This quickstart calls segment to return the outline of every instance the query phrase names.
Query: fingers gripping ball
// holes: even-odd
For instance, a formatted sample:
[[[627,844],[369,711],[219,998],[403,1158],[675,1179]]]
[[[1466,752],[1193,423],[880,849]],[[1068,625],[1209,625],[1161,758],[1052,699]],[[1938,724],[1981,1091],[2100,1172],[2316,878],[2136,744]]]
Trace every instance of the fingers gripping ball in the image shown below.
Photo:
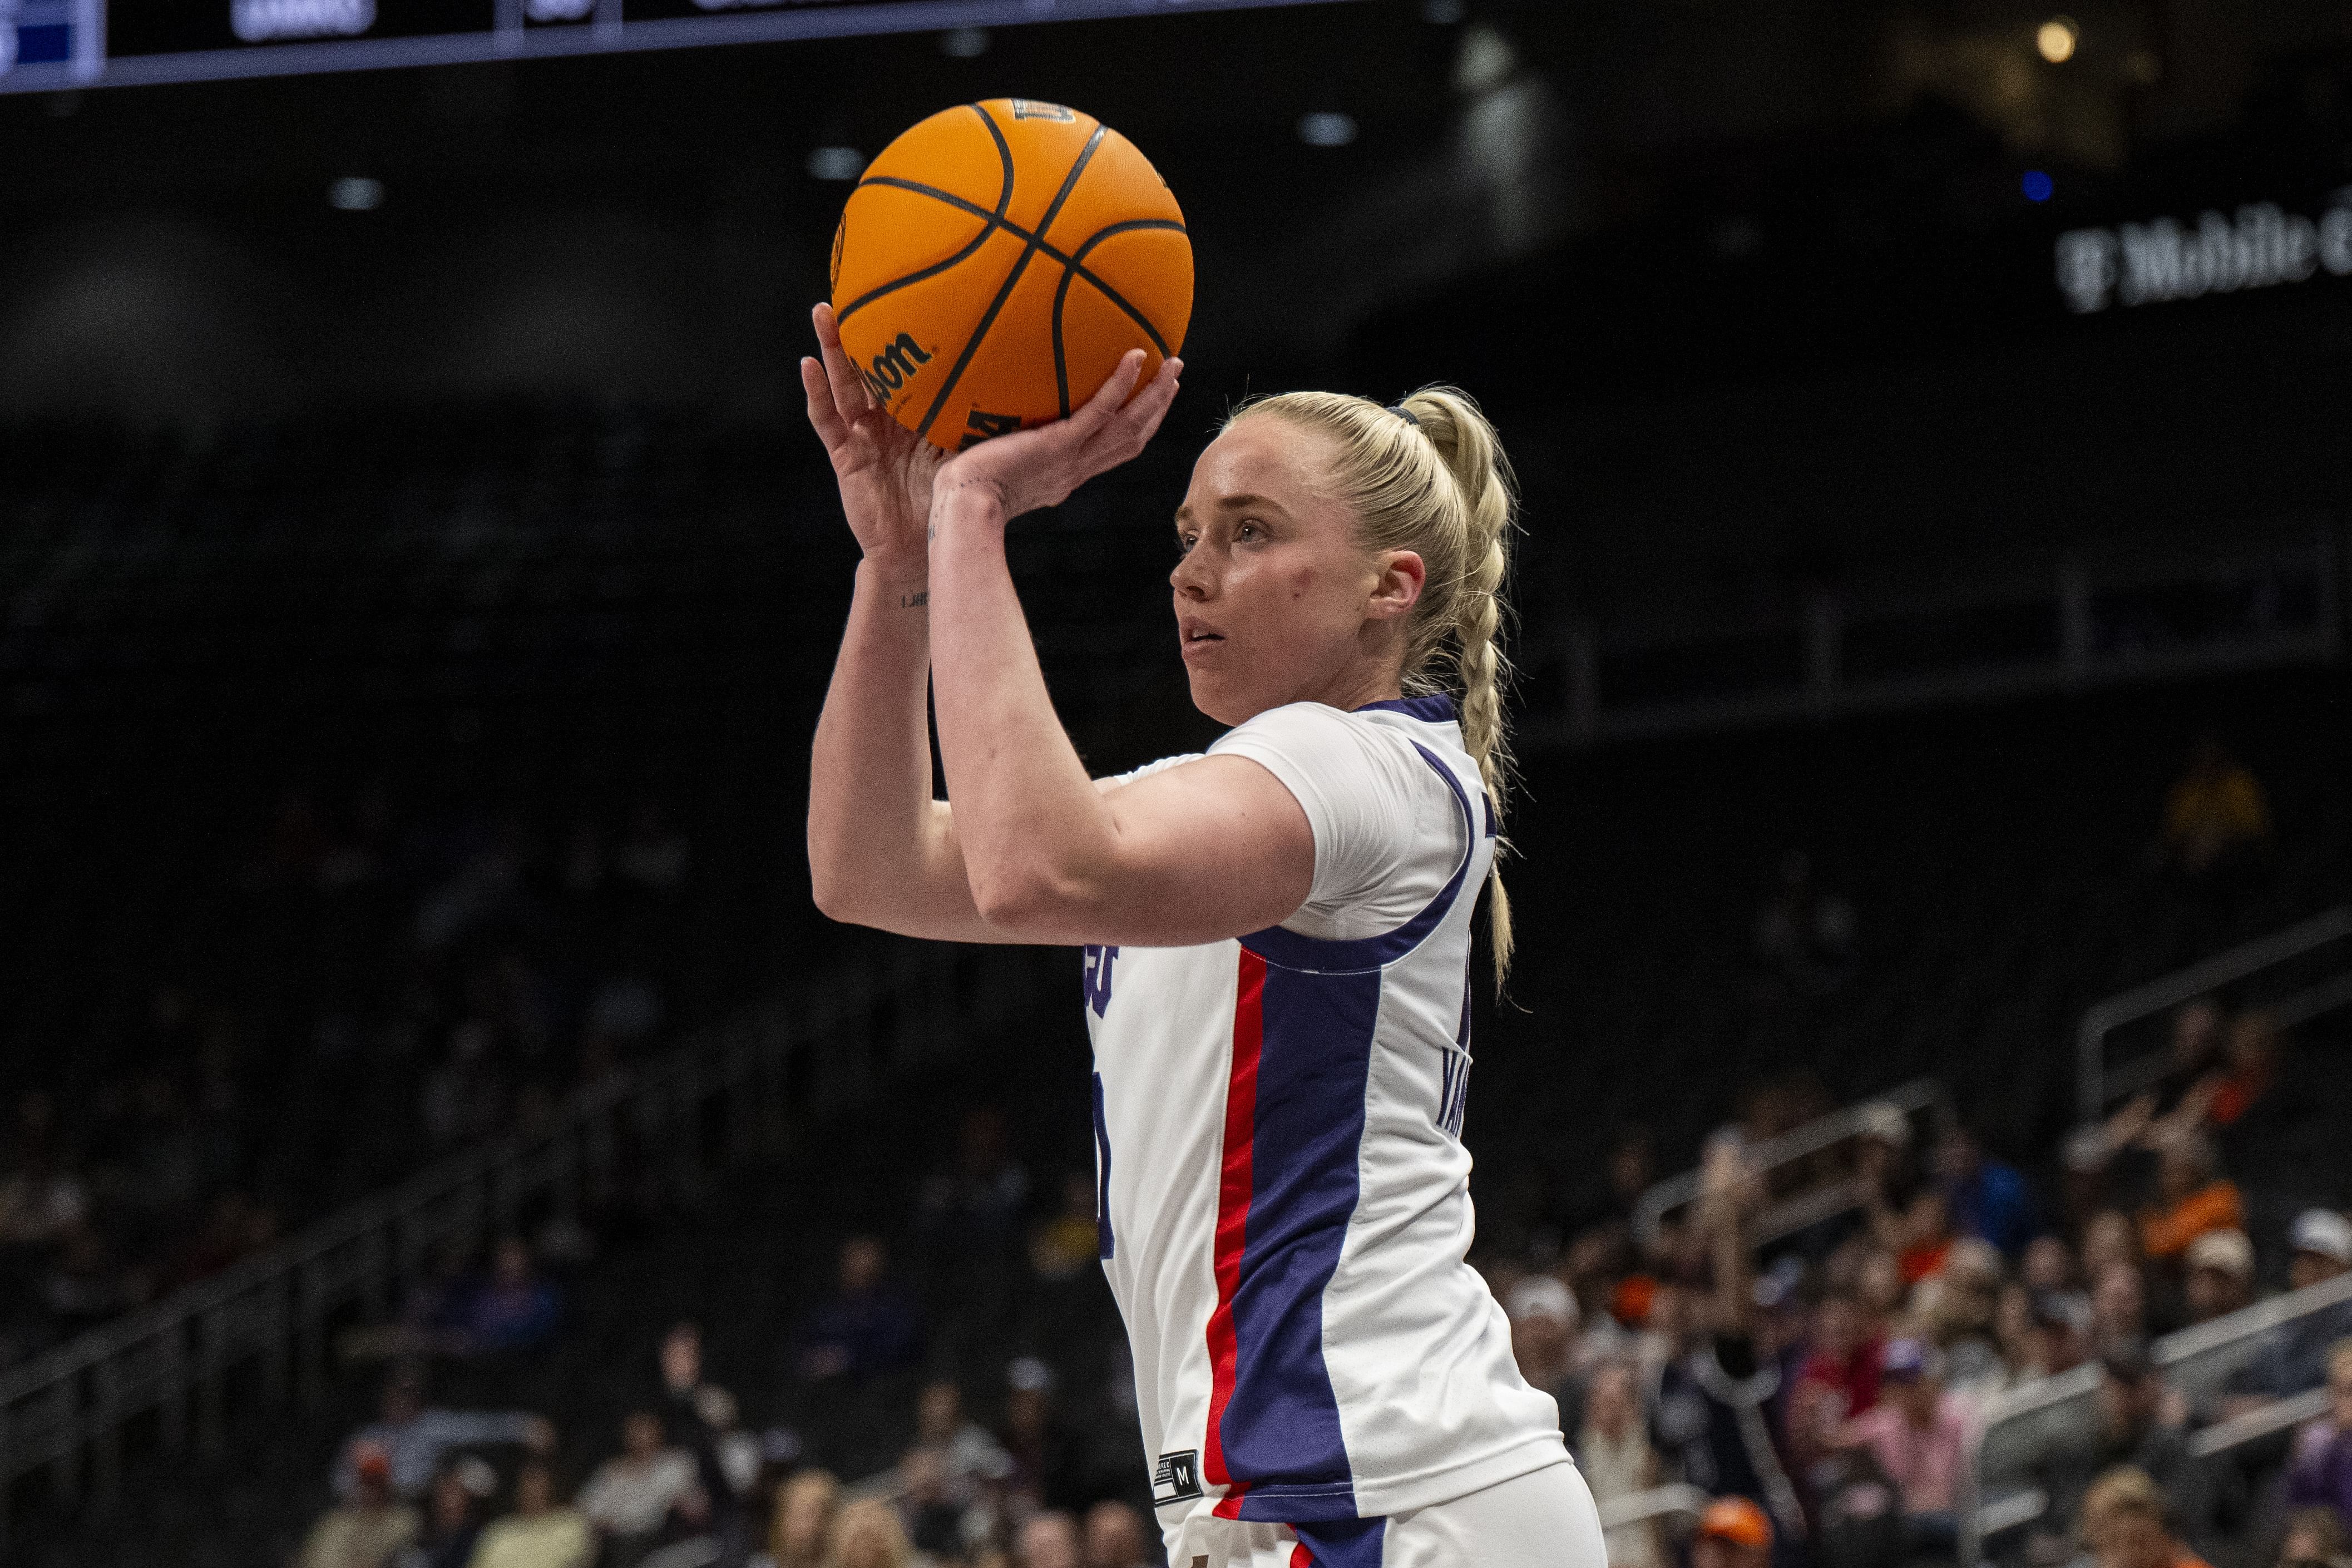
[[[845,350],[875,396],[900,423],[940,447],[959,450],[990,436],[1065,417],[1088,399],[1132,349],[1146,350],[1145,379],[1181,347],[1192,303],[1192,256],[1181,210],[1163,180],[1130,141],[1088,116],[1063,107],[1013,98],[964,105],[928,118],[898,138],[870,165],[849,197],[833,246],[831,290]]]

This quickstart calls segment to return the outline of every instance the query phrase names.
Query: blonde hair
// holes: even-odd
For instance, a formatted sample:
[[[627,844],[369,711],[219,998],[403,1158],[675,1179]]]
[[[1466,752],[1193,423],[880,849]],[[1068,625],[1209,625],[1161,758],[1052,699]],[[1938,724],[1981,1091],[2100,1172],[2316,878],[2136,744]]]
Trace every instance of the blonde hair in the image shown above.
[[[1334,439],[1341,496],[1360,518],[1361,542],[1368,550],[1412,550],[1427,569],[1423,591],[1407,622],[1402,682],[1407,693],[1457,692],[1465,745],[1476,761],[1499,822],[1514,772],[1504,696],[1512,671],[1502,643],[1507,608],[1504,595],[1517,504],[1516,479],[1495,430],[1468,394],[1452,387],[1431,385],[1412,393],[1390,409],[1362,397],[1329,392],[1286,392],[1247,402],[1230,414],[1225,426],[1256,417],[1280,417]],[[1490,878],[1489,916],[1497,988],[1507,972],[1513,944],[1510,911],[1499,865],[1508,842],[1498,840],[1496,862]]]
[[[841,1508],[833,1523],[825,1568],[913,1568],[914,1552],[898,1512],[888,1502],[869,1496],[848,1502]]]
[[[2123,1518],[2137,1518],[2165,1528],[2169,1523],[2164,1496],[2155,1481],[2145,1470],[2128,1465],[2112,1469],[2100,1475],[2084,1495],[2078,1511],[2079,1528],[2085,1540],[2095,1543],[2100,1535]]]
[[[816,1568],[826,1553],[841,1486],[836,1477],[827,1470],[817,1469],[800,1471],[789,1478],[777,1491],[770,1535],[770,1554],[779,1568]],[[804,1498],[813,1499],[819,1523],[810,1550],[797,1550],[788,1534],[788,1524],[796,1503]]]

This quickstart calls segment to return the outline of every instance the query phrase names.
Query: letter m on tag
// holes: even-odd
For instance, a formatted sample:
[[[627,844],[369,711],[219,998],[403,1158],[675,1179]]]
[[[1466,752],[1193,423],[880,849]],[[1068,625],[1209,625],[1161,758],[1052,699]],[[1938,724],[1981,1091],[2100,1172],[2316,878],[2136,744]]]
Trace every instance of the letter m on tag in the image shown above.
[[[1084,949],[1084,992],[1087,1004],[1097,1018],[1105,1017],[1111,998],[1113,966],[1120,949],[1116,946],[1089,946]]]

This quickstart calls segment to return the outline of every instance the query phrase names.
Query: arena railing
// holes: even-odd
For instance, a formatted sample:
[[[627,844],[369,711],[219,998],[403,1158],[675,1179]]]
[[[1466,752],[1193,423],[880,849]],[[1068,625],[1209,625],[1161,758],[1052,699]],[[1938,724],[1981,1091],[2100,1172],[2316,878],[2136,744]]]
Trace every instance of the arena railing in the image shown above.
[[[1672,1483],[1607,1500],[1597,1504],[1601,1524],[1604,1531],[1670,1518],[1697,1521],[1712,1500],[1705,1490],[1685,1483]]]
[[[2107,1041],[2114,1031],[2212,991],[2294,960],[2352,935],[2352,904],[2334,908],[2100,1001],[2086,1010],[2077,1028],[2078,1114],[2086,1124],[2103,1119],[2109,1105],[2149,1085],[2162,1074],[2168,1056],[2163,1051],[2147,1053],[2117,1066],[2106,1062]],[[2292,995],[2269,1008],[2283,1030],[2352,1001],[2352,968]]]
[[[1960,1523],[1959,1563],[1971,1567],[1983,1562],[1986,1541],[2028,1524],[2045,1514],[2050,1500],[2031,1483],[2035,1459],[2051,1441],[2094,1423],[2100,1371],[2095,1363],[1995,1396],[1973,1421],[1958,1513]],[[2157,1342],[2150,1351],[2169,1388],[2187,1401],[2193,1417],[2215,1415],[2231,1376],[2261,1354],[2270,1336],[2294,1323],[2352,1302],[2352,1273],[2260,1302],[2210,1322],[2181,1330]],[[2190,1452],[2202,1459],[2272,1437],[2325,1410],[2326,1390],[2318,1387],[2268,1401],[2245,1414],[2206,1421],[2189,1436]]]
[[[1006,1013],[1010,995],[971,986],[959,950],[902,947],[866,972],[835,976],[802,993],[756,1005],[649,1061],[573,1095],[544,1126],[457,1153],[388,1190],[319,1220],[274,1248],[0,1374],[0,1530],[15,1481],[47,1467],[56,1493],[70,1499],[87,1486],[103,1498],[119,1487],[125,1427],[150,1416],[163,1452],[222,1453],[230,1380],[252,1380],[264,1400],[318,1399],[327,1389],[331,1323],[341,1316],[382,1321],[400,1289],[448,1246],[472,1246],[514,1224],[526,1208],[569,1219],[629,1181],[646,1197],[691,1199],[709,1168],[780,1153],[794,1119],[843,1110],[968,1030]]]
[[[1751,1166],[1769,1183],[1774,1174],[1861,1135],[1881,1105],[1891,1105],[1908,1116],[1950,1117],[1950,1096],[1938,1080],[1923,1078],[1822,1116],[1756,1145],[1749,1153]],[[1866,1206],[1869,1195],[1858,1178],[1841,1177],[1775,1201],[1757,1218],[1755,1240],[1760,1247],[1828,1218]],[[1697,1199],[1702,1176],[1695,1169],[1657,1182],[1637,1200],[1632,1222],[1636,1238],[1645,1246],[1655,1240],[1666,1216]]]

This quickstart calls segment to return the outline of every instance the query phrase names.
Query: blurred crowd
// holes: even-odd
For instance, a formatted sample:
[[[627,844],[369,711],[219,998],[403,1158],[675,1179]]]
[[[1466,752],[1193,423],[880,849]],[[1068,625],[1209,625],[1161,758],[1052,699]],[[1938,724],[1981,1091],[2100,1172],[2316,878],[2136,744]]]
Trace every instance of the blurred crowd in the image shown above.
[[[1740,1530],[1777,1563],[1863,1566],[1954,1559],[1972,1505],[2025,1504],[1985,1545],[1999,1561],[2048,1565],[2090,1552],[2105,1568],[2333,1561],[2352,1515],[2352,1220],[2334,1207],[2307,1206],[2268,1230],[2249,1217],[2266,1209],[2233,1180],[2224,1153],[2297,1090],[2268,1018],[2199,998],[2175,1014],[2170,1070],[2158,1084],[2069,1141],[2046,1193],[1937,1107],[1916,1116],[1883,1102],[1859,1107],[1852,1138],[1767,1172],[1749,1157],[1780,1124],[1727,1125],[1707,1143],[1698,1199],[1661,1216],[1638,1207],[1651,1172],[1638,1134],[1615,1151],[1616,1208],[1547,1257],[1489,1262],[1525,1375],[1556,1396],[1568,1438],[1604,1506],[1674,1480],[1743,1503]],[[1688,1548],[1658,1521],[1624,1524],[1609,1537],[1615,1568],[1660,1568]],[[1979,1436],[2024,1415],[1974,1475]],[[2328,1408],[2298,1425],[2265,1415],[2294,1415],[2324,1387]],[[2252,1333],[2262,1301],[2284,1321]],[[1751,1107],[1768,1115],[1787,1098],[1764,1094]]]
[[[921,1187],[898,1242],[866,1233],[845,1238],[827,1278],[801,1301],[790,1328],[740,1387],[722,1387],[708,1375],[701,1326],[680,1322],[662,1333],[641,1366],[611,1372],[597,1394],[625,1406],[609,1430],[560,1430],[546,1412],[434,1400],[436,1380],[479,1392],[515,1385],[500,1373],[529,1366],[549,1339],[509,1331],[526,1325],[562,1334],[563,1286],[541,1275],[528,1243],[510,1237],[495,1245],[494,1301],[472,1293],[461,1333],[448,1330],[433,1287],[392,1322],[344,1338],[345,1354],[390,1354],[377,1417],[348,1435],[331,1467],[334,1504],[317,1520],[296,1559],[301,1568],[1137,1568],[1160,1561],[1143,1479],[1125,1340],[1099,1275],[1091,1175],[1075,1172],[1039,1204],[995,1112],[969,1112],[947,1157]]]
[[[235,869],[191,903],[195,911],[137,1002],[96,1009],[87,1050],[25,1053],[0,1127],[0,1365],[268,1249],[288,1229],[467,1143],[541,1122],[578,1088],[620,1072],[663,1031],[692,931],[677,917],[694,869],[690,843],[657,803],[646,800],[611,820],[584,812],[558,827],[468,800],[403,810],[386,787],[372,786],[331,808],[306,790],[288,790]],[[464,1336],[544,1331],[483,1321],[515,1259],[443,1281],[436,1328]]]

